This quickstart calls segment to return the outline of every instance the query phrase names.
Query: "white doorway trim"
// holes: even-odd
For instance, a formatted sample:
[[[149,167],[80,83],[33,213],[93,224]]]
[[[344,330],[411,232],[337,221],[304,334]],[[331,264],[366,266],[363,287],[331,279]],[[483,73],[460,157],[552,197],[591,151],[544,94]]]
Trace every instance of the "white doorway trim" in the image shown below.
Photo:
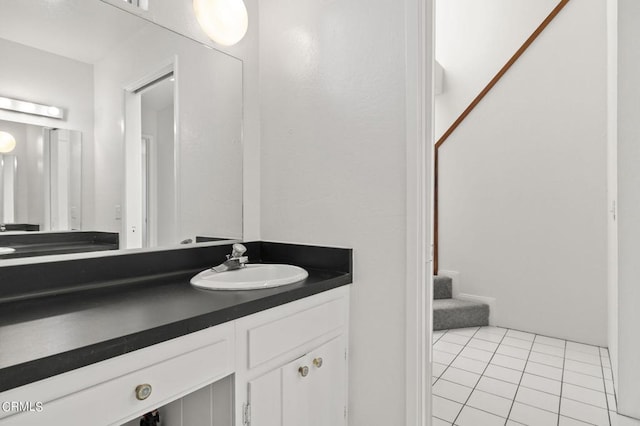
[[[433,0],[405,0],[406,44],[406,152],[407,184],[406,313],[406,426],[426,426],[431,424],[431,352],[432,320],[432,288],[430,284],[432,277],[432,241],[433,217],[432,213],[433,175],[433,100],[434,86],[433,79],[434,49]]]
[[[155,145],[154,137],[143,133],[141,138],[142,160],[142,171],[141,175],[143,180],[142,188],[143,192],[142,195],[143,205],[142,209],[143,215],[142,232],[143,248],[156,247],[157,234],[156,227],[157,201],[156,193],[157,191],[157,177],[156,173],[157,155]]]
[[[173,96],[174,112],[173,144],[174,156],[174,163],[172,172],[174,184],[173,216],[175,220],[173,225],[174,235],[179,236],[180,232],[180,177],[179,114],[179,82],[178,57],[174,56],[164,62],[158,64],[138,78],[123,87],[124,92],[125,116],[123,153],[125,173],[123,193],[121,248],[137,248],[142,247],[142,230],[141,163],[141,146],[140,139],[142,134],[141,101],[141,90],[168,74],[172,73],[175,80]]]

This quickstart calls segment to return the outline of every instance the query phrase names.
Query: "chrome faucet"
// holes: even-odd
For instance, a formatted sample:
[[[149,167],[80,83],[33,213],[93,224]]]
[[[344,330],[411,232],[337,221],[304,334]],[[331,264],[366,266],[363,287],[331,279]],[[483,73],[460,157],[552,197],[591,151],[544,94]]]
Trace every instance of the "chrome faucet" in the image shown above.
[[[242,255],[248,250],[244,245],[237,243],[232,245],[232,253],[229,255],[227,255],[227,260],[221,264],[210,268],[216,272],[220,272],[229,271],[242,268],[249,260],[247,256]]]

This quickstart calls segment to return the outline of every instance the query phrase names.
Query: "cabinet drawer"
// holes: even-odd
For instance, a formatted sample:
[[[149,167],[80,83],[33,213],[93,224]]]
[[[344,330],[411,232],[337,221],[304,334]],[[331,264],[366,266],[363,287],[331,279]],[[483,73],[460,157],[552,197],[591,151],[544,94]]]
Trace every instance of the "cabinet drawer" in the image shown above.
[[[248,329],[248,367],[253,368],[293,349],[346,325],[346,298],[340,298],[290,315],[256,327]]]
[[[45,403],[42,412],[17,414],[6,419],[7,425],[32,425],[36,421],[50,424],[70,426],[75,425],[81,426],[92,424],[118,425],[136,416],[149,411],[224,377],[233,372],[232,357],[232,346],[230,340],[222,340],[217,342],[91,387],[56,400]],[[139,400],[136,396],[136,386],[147,384],[151,386],[151,392],[147,399]]]

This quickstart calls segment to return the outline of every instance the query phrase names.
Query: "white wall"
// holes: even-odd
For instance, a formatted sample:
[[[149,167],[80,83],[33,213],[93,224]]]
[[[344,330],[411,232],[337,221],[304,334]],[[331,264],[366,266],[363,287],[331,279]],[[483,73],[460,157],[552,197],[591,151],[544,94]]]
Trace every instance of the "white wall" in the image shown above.
[[[0,50],[4,56],[12,59],[3,62],[0,68],[0,95],[64,108],[68,112],[64,120],[52,119],[0,110],[0,120],[7,120],[48,127],[76,130],[82,132],[83,142],[83,174],[82,191],[84,195],[82,208],[83,216],[83,223],[88,230],[94,228],[93,191],[94,178],[93,135],[94,114],[93,79],[93,66],[2,39],[0,39]]]
[[[435,129],[436,141],[441,136],[534,31],[557,4],[557,0],[436,0],[436,58],[445,69],[444,84],[444,93],[435,97]]]
[[[318,0],[268,0],[260,3],[260,33],[261,121],[262,239],[353,247],[355,265],[350,312],[350,390],[349,423],[355,425],[403,425],[405,417],[405,346],[406,184],[404,3],[396,0],[338,2]]]
[[[638,329],[640,322],[640,287],[638,283],[640,276],[640,224],[638,220],[640,213],[640,144],[640,124],[638,118],[640,114],[640,79],[640,52],[637,47],[637,42],[640,38],[640,3],[634,0],[619,0],[618,5],[618,56],[617,60],[618,82],[617,102],[618,200],[619,207],[618,236],[619,263],[618,276],[618,384],[618,407],[622,414],[640,418],[640,363],[640,342]]]
[[[581,0],[569,3],[539,38],[440,149],[439,182],[440,206],[440,269],[458,271],[462,274],[460,292],[496,298],[495,320],[498,325],[604,346],[607,342],[607,237],[606,12],[605,3],[598,0]]]

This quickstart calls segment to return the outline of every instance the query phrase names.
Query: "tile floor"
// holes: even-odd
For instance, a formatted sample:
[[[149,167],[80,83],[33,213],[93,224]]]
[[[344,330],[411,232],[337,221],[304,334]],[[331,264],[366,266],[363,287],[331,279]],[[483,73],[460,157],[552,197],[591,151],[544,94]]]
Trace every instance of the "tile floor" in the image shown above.
[[[453,425],[462,426],[525,425],[538,426],[619,425],[618,419],[611,366],[607,349],[508,329],[493,327],[479,327],[433,332],[433,426]]]

